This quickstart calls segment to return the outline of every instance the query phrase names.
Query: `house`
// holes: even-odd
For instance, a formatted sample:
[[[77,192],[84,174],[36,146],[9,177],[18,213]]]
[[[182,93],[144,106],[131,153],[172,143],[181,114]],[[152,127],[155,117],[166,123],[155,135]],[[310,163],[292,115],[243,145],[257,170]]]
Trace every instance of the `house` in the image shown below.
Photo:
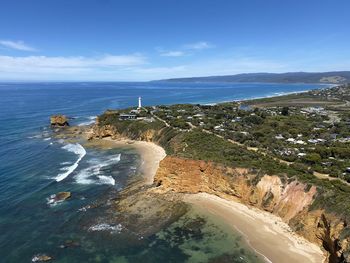
[[[205,114],[203,113],[198,113],[192,116],[195,118],[200,118],[205,116]]]
[[[311,143],[315,144],[325,142],[325,139],[309,139],[308,142]]]
[[[241,121],[241,117],[234,117],[236,118],[232,119],[232,122],[240,122]]]
[[[137,117],[137,115],[133,114],[120,114],[119,117],[120,120],[135,120]]]
[[[154,122],[154,118],[152,117],[137,117],[137,120],[141,120],[147,122]]]
[[[275,136],[275,139],[282,140],[280,139],[284,139],[283,135],[279,134]]]
[[[331,133],[333,134],[330,134],[330,138],[334,140],[338,138],[336,137],[340,134],[335,133]]]

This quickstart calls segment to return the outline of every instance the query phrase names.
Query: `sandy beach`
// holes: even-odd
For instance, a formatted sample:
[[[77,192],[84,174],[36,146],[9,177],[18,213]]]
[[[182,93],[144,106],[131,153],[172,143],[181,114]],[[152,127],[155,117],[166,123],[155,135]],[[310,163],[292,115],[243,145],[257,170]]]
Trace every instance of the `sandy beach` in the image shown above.
[[[140,170],[145,179],[145,183],[149,185],[153,184],[153,180],[159,166],[160,161],[165,158],[166,154],[164,149],[154,143],[150,142],[129,140],[130,139],[124,139],[114,140],[110,138],[106,137],[101,140],[97,139],[98,140],[92,140],[86,143],[85,146],[97,146],[105,148],[111,148],[115,147],[126,148],[132,148],[137,151],[141,158],[141,165]]]
[[[200,194],[186,195],[184,201],[200,207],[204,210],[220,218],[239,232],[245,237],[248,243],[256,252],[264,257],[267,262],[280,263],[294,263],[299,262],[308,263],[320,263],[324,262],[324,255],[320,248],[316,245],[293,233],[289,226],[278,217],[270,213],[256,209],[248,207],[240,203],[226,200],[216,196],[203,193]]]
[[[317,245],[310,242],[299,236],[292,231],[289,226],[278,217],[270,213],[255,208],[249,207],[237,202],[226,200],[217,196],[204,193],[198,194],[185,194],[184,201],[196,206],[205,212],[211,213],[244,236],[249,246],[250,246],[268,262],[279,263],[293,263],[297,262],[310,263],[320,263],[324,262],[324,256],[322,251]],[[96,146],[106,148],[120,147],[125,148],[133,148],[140,154],[141,160],[141,165],[140,170],[145,179],[146,184],[152,184],[160,162],[166,155],[163,148],[151,142],[136,141],[125,139],[114,140],[110,138],[105,138],[101,140],[93,140],[88,142],[86,146]]]

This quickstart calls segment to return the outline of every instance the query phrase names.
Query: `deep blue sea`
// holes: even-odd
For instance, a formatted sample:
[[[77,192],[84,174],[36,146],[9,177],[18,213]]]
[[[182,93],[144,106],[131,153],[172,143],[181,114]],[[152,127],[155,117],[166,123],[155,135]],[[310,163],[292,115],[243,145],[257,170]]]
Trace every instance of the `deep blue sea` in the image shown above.
[[[106,83],[79,82],[75,83],[0,83],[0,262],[30,262],[35,254],[46,253],[54,257],[54,262],[209,262],[210,254],[198,258],[189,256],[191,250],[187,248],[186,252],[180,251],[178,247],[163,242],[157,247],[155,240],[150,240],[139,247],[128,247],[119,235],[110,233],[118,227],[88,222],[84,219],[84,207],[101,199],[105,195],[111,192],[117,192],[125,186],[126,182],[138,173],[139,157],[135,151],[122,149],[102,150],[91,148],[85,149],[79,144],[72,144],[52,138],[49,126],[49,117],[53,114],[64,114],[73,118],[70,125],[80,125],[92,123],[95,117],[107,109],[123,108],[137,105],[137,100],[140,95],[144,105],[184,103],[209,103],[278,95],[324,87],[316,84],[258,84],[212,83],[208,84],[198,83]],[[71,191],[73,195],[70,200],[59,204],[50,204],[50,196],[60,191]],[[59,248],[67,240],[79,240],[79,246],[67,249]],[[253,262],[247,255],[233,262]],[[226,246],[237,241],[224,239]],[[57,178],[62,178],[58,183]]]

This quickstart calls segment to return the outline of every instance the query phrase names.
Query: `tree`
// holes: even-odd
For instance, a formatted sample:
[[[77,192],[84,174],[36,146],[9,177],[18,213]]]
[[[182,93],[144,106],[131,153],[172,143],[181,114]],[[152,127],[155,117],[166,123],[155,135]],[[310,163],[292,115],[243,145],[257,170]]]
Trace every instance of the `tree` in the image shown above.
[[[281,114],[284,116],[288,116],[289,114],[289,107],[283,107],[281,111]]]
[[[309,163],[314,164],[319,163],[321,160],[321,156],[317,153],[311,153],[305,156],[305,161]]]

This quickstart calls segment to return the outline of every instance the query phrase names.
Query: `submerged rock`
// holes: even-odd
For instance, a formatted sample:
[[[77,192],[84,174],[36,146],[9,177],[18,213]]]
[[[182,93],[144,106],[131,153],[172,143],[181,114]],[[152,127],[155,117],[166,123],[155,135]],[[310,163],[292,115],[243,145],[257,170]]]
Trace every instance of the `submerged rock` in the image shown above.
[[[137,236],[142,238],[150,236],[158,232],[158,231],[174,222],[187,212],[189,207],[185,204],[177,194],[167,193],[169,194],[160,195],[144,188],[139,189],[131,187],[121,192],[117,199],[115,199],[111,210],[118,213],[114,217],[115,222],[122,225],[126,229],[133,233],[137,233]]]
[[[58,201],[63,201],[71,197],[71,192],[60,192],[55,195],[55,200]]]
[[[60,245],[60,248],[70,248],[79,247],[80,245],[80,243],[76,241],[72,240],[67,240],[63,243],[65,244]]]
[[[33,255],[32,262],[43,262],[52,260],[52,257],[45,254],[38,254],[34,256]]]
[[[48,204],[54,205],[58,203],[62,202],[70,198],[71,196],[71,192],[59,192],[56,194],[51,195],[49,199],[48,200]]]
[[[68,119],[66,116],[62,115],[54,115],[50,117],[50,123],[52,127],[62,127],[69,126]]]

